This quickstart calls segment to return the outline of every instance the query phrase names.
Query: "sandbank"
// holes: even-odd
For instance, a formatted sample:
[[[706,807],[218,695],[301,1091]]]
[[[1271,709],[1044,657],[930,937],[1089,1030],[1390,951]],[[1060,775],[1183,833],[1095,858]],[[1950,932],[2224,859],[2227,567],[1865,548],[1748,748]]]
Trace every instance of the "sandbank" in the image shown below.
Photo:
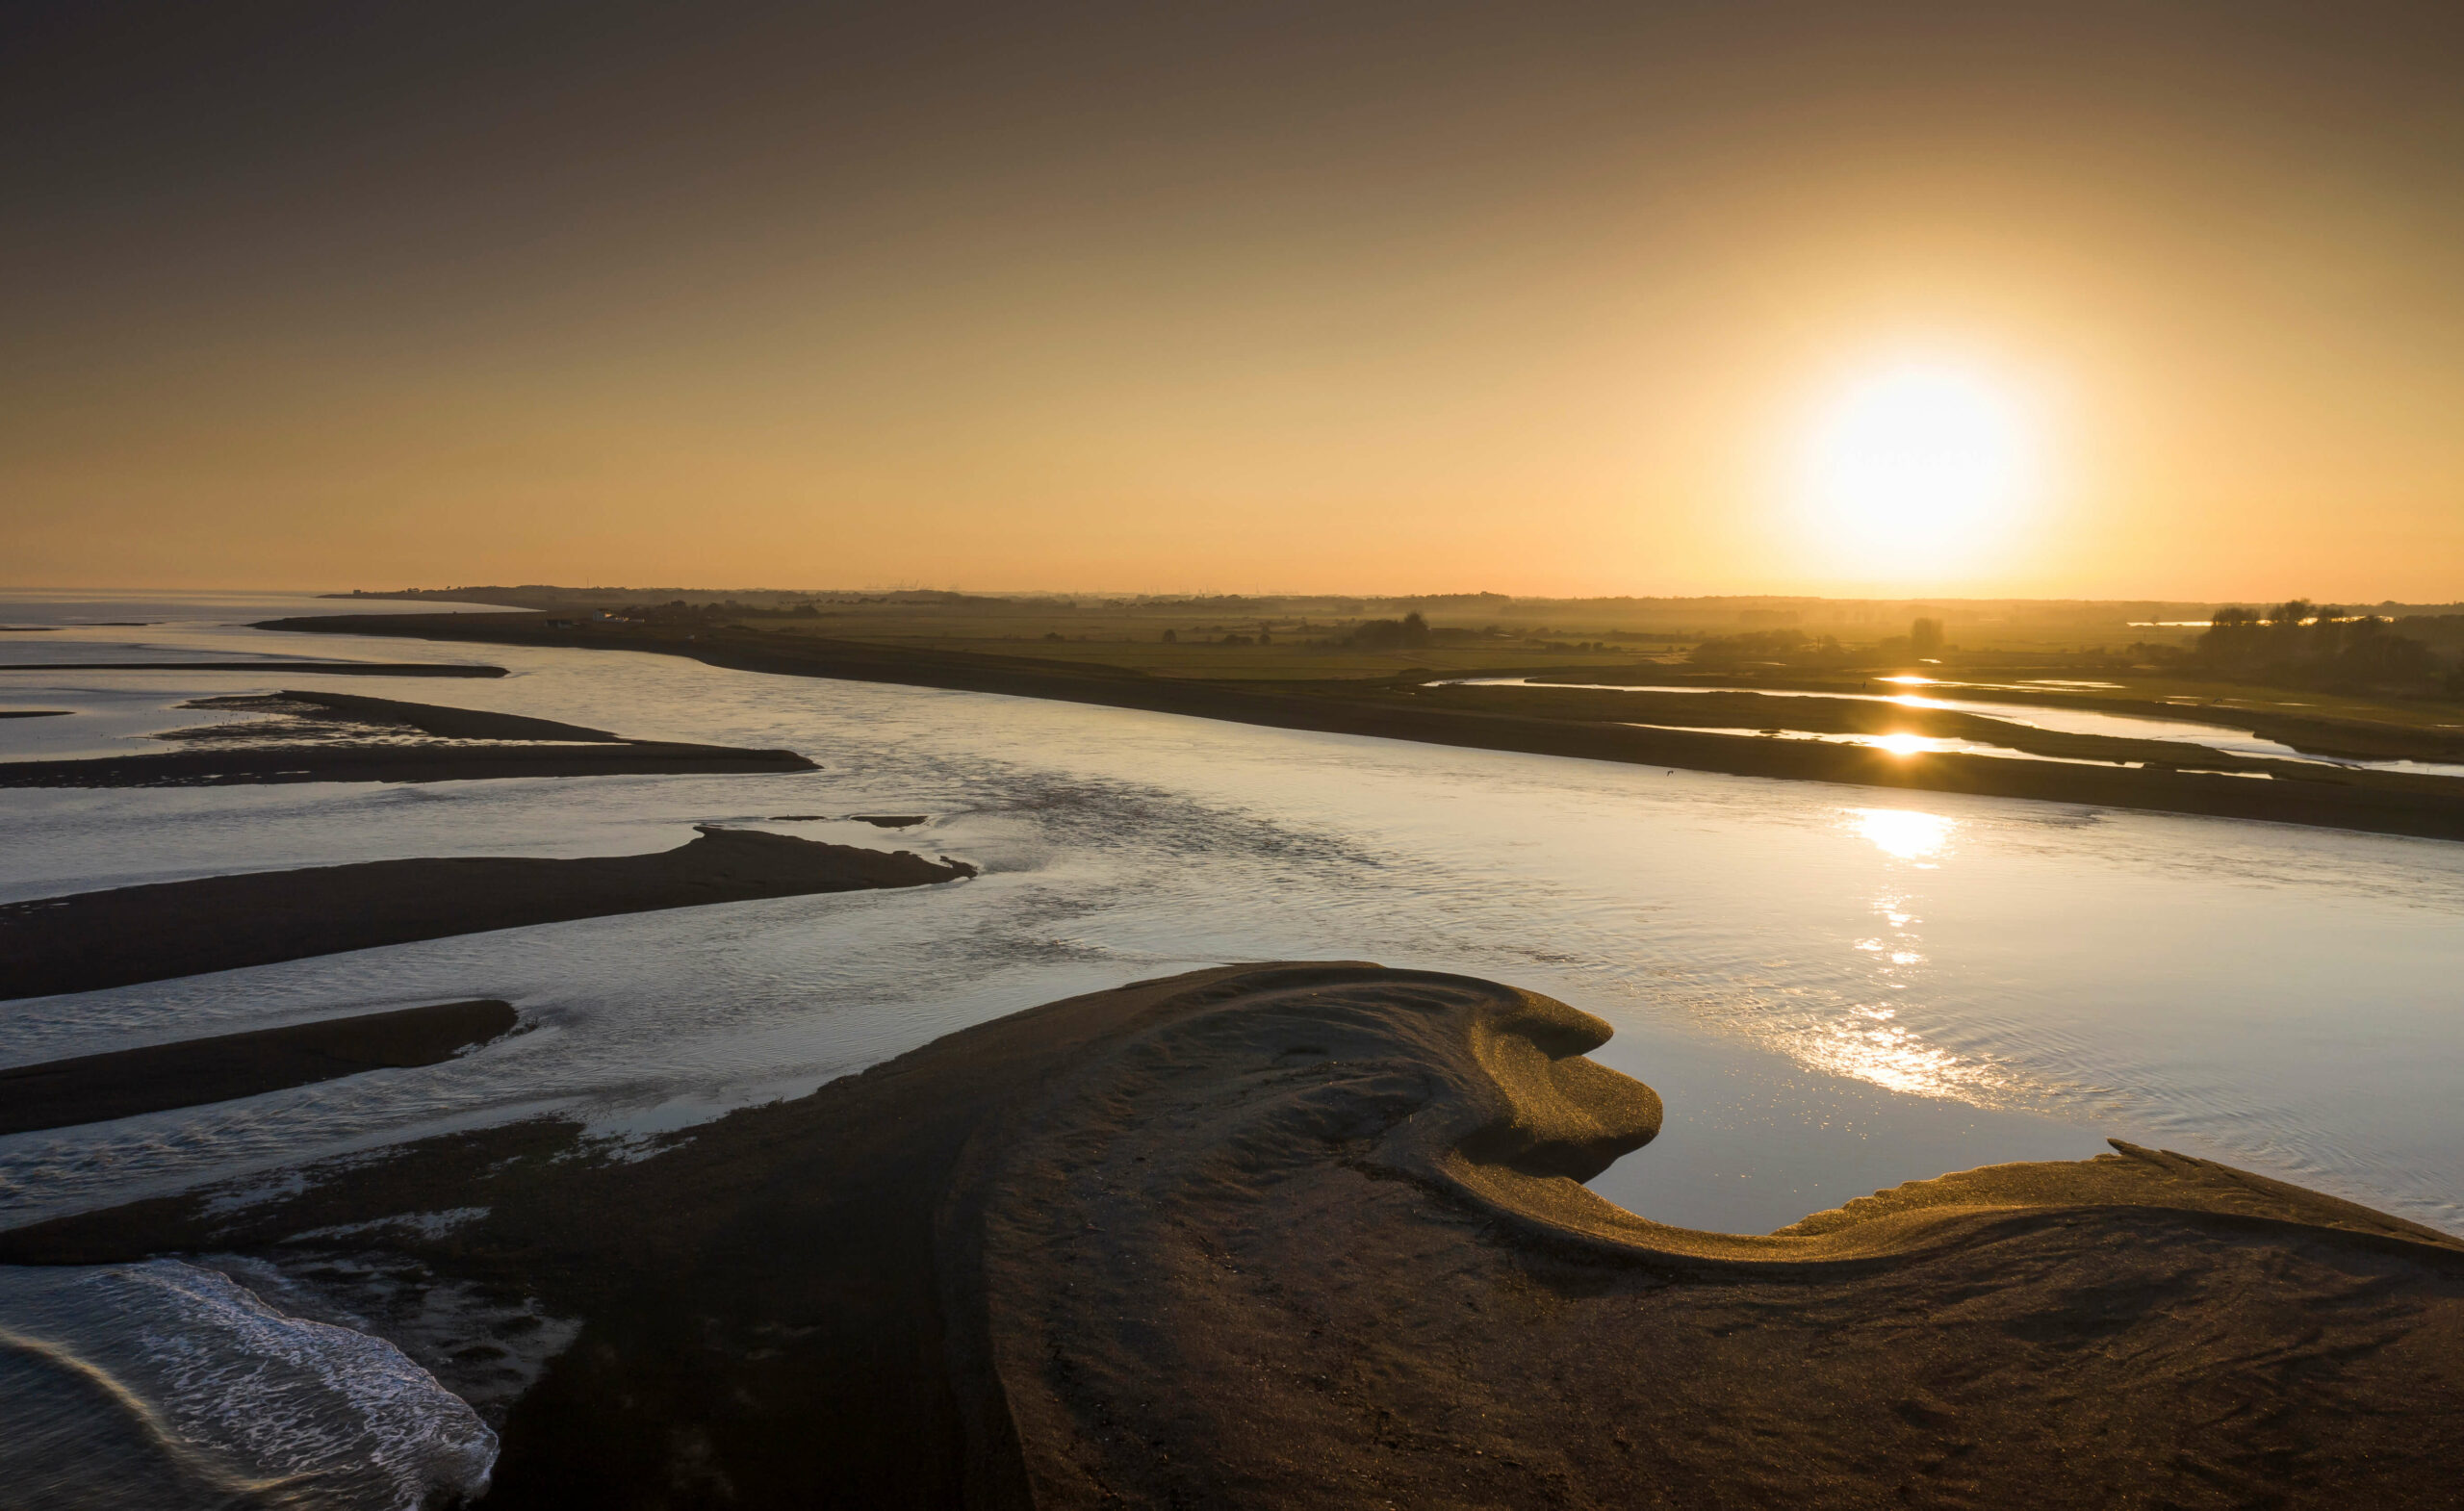
[[[606,730],[524,716],[351,695],[286,689],[277,693],[195,700],[183,707],[263,710],[278,716],[249,725],[210,726],[167,731],[158,737],[192,744],[183,752],[0,763],[0,788],[193,786],[326,781],[397,782],[623,775],[768,773],[817,770],[816,763],[791,751],[627,739]],[[289,716],[314,712],[314,722]]]
[[[1548,998],[1465,977],[1313,961],[1209,970],[1070,999],[965,1030],[798,1100],[736,1112],[644,1157],[594,1158],[572,1125],[540,1121],[424,1141],[385,1160],[310,1168],[306,1188],[242,1204],[198,1191],[0,1233],[0,1261],[95,1264],[159,1252],[234,1252],[309,1274],[333,1248],[320,1234],[374,1232],[439,1279],[488,1288],[580,1323],[580,1335],[507,1415],[491,1507],[709,1505],[1360,1506],[2449,1505],[2464,1393],[2464,1242],[2396,1217],[2224,1166],[2125,1145],[2093,1161],[1997,1166],[1906,1186],[1758,1238],[1674,1229],[1600,1201],[1577,1183],[1654,1136],[1664,1113],[1650,1088],[1582,1058],[1607,1026]]]
[[[509,1032],[516,1024],[515,1009],[504,1002],[490,999],[430,1005],[203,1037],[0,1069],[0,1135],[85,1123],[239,1098],[372,1070],[429,1065]]]
[[[962,863],[830,844],[761,832],[705,829],[699,837],[672,850],[643,855],[571,858],[423,858],[219,876],[0,904],[0,999],[74,992],[482,931],[716,903],[940,883],[975,874]]]
[[[90,661],[44,663],[0,663],[0,672],[184,671],[311,674],[332,676],[372,676],[495,679],[506,676],[505,668],[482,665],[439,663],[394,663],[253,660],[247,661],[175,660],[171,661]]]

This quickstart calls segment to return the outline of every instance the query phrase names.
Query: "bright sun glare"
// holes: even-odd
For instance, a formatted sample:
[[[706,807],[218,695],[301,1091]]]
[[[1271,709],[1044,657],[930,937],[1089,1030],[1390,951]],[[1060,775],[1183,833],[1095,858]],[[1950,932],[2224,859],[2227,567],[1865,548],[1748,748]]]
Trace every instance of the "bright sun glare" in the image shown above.
[[[1944,361],[1906,361],[1865,371],[1833,393],[1816,414],[1802,449],[1799,494],[1809,522],[1834,571],[1882,577],[1920,576],[1979,566],[2036,499],[2041,472],[2033,419],[2016,396],[1979,370]]]
[[[1922,860],[1938,855],[1946,846],[1956,826],[1950,818],[1912,810],[1858,808],[1846,810],[1848,829],[1896,859]]]

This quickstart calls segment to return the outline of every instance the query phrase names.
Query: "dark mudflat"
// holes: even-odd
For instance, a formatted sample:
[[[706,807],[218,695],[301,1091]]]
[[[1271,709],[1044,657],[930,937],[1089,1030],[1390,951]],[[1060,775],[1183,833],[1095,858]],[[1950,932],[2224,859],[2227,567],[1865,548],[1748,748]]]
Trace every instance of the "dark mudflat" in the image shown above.
[[[0,718],[28,718],[66,716],[71,710],[44,709],[0,709]]]
[[[732,669],[1006,694],[1184,714],[1265,726],[1865,787],[1954,792],[2464,840],[2464,781],[2323,767],[2299,773],[2301,780],[2260,780],[2188,770],[2087,765],[1950,753],[1909,757],[1853,745],[1774,739],[1447,705],[1449,700],[1422,697],[1417,685],[1349,682],[1256,685],[1153,677],[1121,668],[729,629],[688,631],[650,625],[550,630],[528,614],[308,617],[266,622],[259,628],[667,653]],[[2175,755],[2181,764],[2207,767],[2233,763]]]
[[[506,1419],[491,1507],[1116,1506],[1287,1507],[1430,1506],[2451,1506],[2464,1393],[2464,1244],[2399,1218],[2224,1166],[2128,1146],[2092,1161],[1996,1166],[1898,1188],[1761,1238],[1667,1228],[1601,1201],[1575,1184],[1655,1135],[1663,1112],[1650,1088],[1583,1058],[1607,1026],[1549,999],[1464,977],[1313,962],[1217,969],[1070,999],[963,1031],[796,1101],[739,1111],[630,1163],[587,1158],[571,1124],[536,1122],[428,1140],[387,1160],[311,1167],[306,1191],[241,1207],[192,1192],[0,1234],[0,1263],[106,1263],[156,1252],[244,1252],[313,1268],[318,1232],[446,1210],[478,1214],[449,1231],[398,1225],[388,1245],[435,1273],[526,1296],[583,1329]]]
[[[285,689],[270,696],[272,700],[316,707],[331,720],[379,727],[406,727],[435,737],[473,740],[632,743],[610,731],[533,717],[415,703],[350,694]],[[214,707],[246,706],[258,699],[204,699],[184,706]]]
[[[500,1000],[477,1000],[405,1009],[167,1043],[0,1070],[0,1135],[93,1122],[244,1097],[373,1070],[429,1065],[509,1032],[517,1022],[514,1009]]]
[[[817,770],[815,763],[794,752],[629,741],[599,746],[504,745],[492,747],[349,745],[227,749],[67,760],[0,762],[0,788],[34,787],[98,788],[201,786],[344,781],[402,782],[636,775],[757,774]]]
[[[116,661],[108,662],[0,663],[0,672],[18,671],[73,672],[97,671],[195,671],[307,674],[344,676],[373,676],[495,679],[507,675],[504,668],[471,664],[244,661]]]
[[[316,729],[301,721],[175,730],[161,737],[193,742],[198,748],[172,754],[0,763],[0,787],[154,787],[327,781],[417,781],[587,776],[752,773],[815,770],[815,763],[793,752],[626,739],[610,731],[526,716],[336,693],[286,690],[273,694],[198,700],[182,706],[317,713]],[[444,740],[494,743],[447,745],[400,741],[405,730]],[[261,732],[267,737],[218,745],[221,737]]]
[[[73,992],[469,933],[615,914],[774,897],[926,884],[974,875],[970,866],[757,832],[709,831],[675,850],[646,855],[561,859],[516,858],[415,858],[213,877],[0,905],[0,999]]]

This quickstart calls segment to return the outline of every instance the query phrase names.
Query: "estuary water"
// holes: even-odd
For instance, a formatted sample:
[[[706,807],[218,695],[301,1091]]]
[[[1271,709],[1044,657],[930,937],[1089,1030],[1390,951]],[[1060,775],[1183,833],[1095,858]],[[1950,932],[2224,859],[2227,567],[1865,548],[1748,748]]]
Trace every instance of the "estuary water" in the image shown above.
[[[1616,1026],[1596,1058],[1654,1085],[1668,1105],[1664,1135],[1594,1181],[1595,1190],[1659,1221],[1760,1232],[1885,1186],[1998,1160],[2086,1157],[2112,1135],[2216,1157],[2464,1232],[2463,845],[2276,826],[1751,779],[1294,731],[1013,698],[722,671],[672,656],[255,632],[247,620],[366,606],[310,600],[0,602],[0,624],[62,627],[0,636],[0,706],[69,709],[64,718],[0,720],[0,758],[162,747],[143,732],[202,722],[189,699],[306,686],[528,714],[647,737],[795,748],[823,768],[802,774],[1,793],[0,899],[227,872],[406,856],[621,854],[680,845],[706,822],[962,858],[984,873],[953,886],[750,903],[505,931],[0,1007],[0,1065],[356,1012],[484,995],[513,1001],[532,1030],[455,1061],[109,1123],[0,1138],[0,1224],[13,1224],[458,1127],[559,1112],[622,1141],[811,1088],[962,1026],[1065,995],[1224,960],[1343,958],[1487,976],[1553,994]],[[502,664],[502,680],[356,679],[286,673],[88,670],[92,661],[310,657]],[[863,812],[930,815],[894,833],[848,818]],[[80,661],[76,672],[6,671],[33,661]]]

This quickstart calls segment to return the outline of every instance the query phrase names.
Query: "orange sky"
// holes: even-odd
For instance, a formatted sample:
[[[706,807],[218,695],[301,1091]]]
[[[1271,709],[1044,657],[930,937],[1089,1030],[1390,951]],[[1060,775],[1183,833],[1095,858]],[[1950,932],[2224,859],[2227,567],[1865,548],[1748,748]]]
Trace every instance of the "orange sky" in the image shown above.
[[[1846,6],[841,7],[431,6],[24,10],[2,47],[0,276],[0,584],[330,587],[521,581],[1230,591],[1775,592],[2444,600],[2464,597],[2464,54],[2455,6],[2179,5]],[[2036,505],[1971,558],[1901,576],[1839,556],[1798,514],[1786,468],[1822,393],[1911,349],[1989,371],[2026,405],[2046,461]]]

